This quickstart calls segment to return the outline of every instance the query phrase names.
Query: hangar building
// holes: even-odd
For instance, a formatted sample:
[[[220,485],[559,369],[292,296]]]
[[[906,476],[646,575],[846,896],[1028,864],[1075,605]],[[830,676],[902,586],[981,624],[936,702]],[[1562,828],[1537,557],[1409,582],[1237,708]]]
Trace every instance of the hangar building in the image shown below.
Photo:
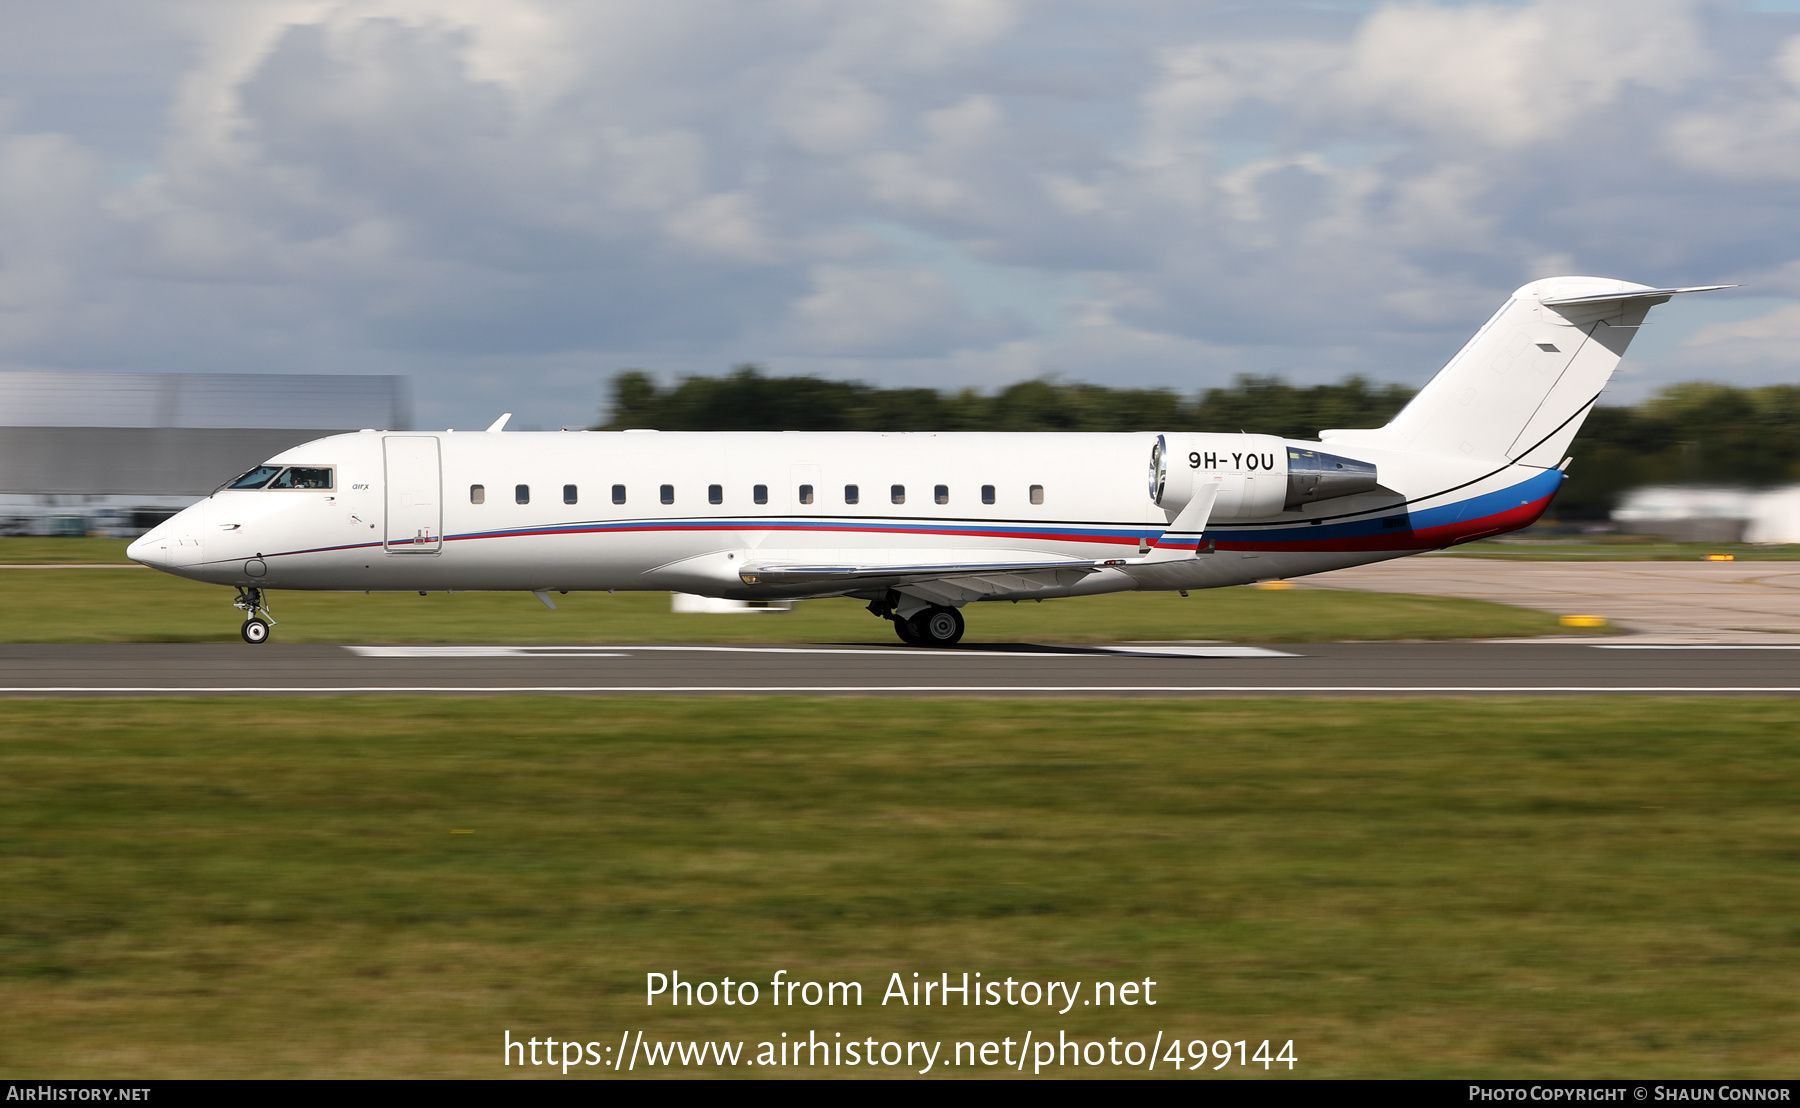
[[[273,454],[323,435],[363,428],[408,429],[405,379],[399,376],[60,372],[0,372],[0,534],[105,534],[122,537],[138,534]]]

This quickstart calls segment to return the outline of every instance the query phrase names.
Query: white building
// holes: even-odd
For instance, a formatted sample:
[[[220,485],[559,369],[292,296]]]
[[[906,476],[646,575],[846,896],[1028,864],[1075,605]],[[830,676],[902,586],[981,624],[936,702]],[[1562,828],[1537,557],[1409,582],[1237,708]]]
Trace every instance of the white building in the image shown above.
[[[367,427],[401,429],[409,426],[403,378],[395,376],[42,372],[0,372],[0,533],[139,533],[276,452],[326,434]]]
[[[1761,491],[1743,488],[1711,486],[1650,486],[1630,491],[1611,516],[1625,531],[1662,535],[1675,541],[1775,543],[1800,543],[1800,485]]]

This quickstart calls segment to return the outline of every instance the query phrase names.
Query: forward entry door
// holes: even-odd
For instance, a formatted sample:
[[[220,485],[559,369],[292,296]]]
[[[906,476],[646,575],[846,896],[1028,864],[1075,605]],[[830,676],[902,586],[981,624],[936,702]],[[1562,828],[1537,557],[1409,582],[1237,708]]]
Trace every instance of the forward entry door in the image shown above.
[[[442,535],[441,469],[438,438],[429,436],[389,436],[384,439],[386,496],[385,550],[393,554],[435,554],[441,549]]]

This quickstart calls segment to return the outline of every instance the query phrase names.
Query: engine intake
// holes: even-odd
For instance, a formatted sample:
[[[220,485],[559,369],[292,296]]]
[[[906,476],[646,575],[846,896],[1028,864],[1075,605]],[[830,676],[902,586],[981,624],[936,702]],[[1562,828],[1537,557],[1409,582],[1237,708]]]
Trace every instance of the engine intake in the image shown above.
[[[1377,467],[1372,463],[1342,457],[1318,451],[1289,446],[1287,450],[1287,487],[1284,510],[1293,510],[1307,504],[1375,490],[1379,487]]]

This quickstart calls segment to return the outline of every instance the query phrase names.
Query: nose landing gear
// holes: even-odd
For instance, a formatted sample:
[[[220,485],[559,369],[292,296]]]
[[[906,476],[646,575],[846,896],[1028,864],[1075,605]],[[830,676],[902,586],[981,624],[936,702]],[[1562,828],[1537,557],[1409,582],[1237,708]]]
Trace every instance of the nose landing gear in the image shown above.
[[[269,608],[264,592],[261,588],[238,586],[238,595],[233,601],[233,606],[246,614],[246,618],[240,630],[241,639],[248,644],[258,645],[268,640],[272,626],[277,624]]]

